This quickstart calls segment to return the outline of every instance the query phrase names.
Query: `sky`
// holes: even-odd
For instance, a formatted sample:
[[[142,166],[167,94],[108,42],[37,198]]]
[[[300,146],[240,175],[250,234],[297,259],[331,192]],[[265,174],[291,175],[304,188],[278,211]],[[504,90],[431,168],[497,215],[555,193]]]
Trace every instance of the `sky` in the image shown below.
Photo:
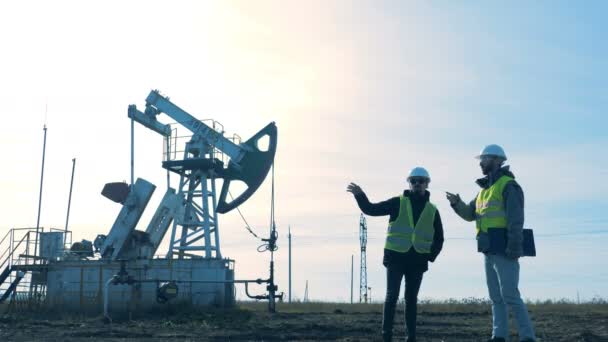
[[[287,231],[292,230],[292,298],[303,299],[306,281],[311,300],[350,301],[351,255],[355,255],[355,300],[359,299],[359,210],[345,186],[356,181],[374,203],[398,195],[405,187],[409,169],[422,165],[431,172],[431,201],[439,207],[447,240],[441,255],[426,274],[419,297],[430,299],[487,297],[482,256],[475,251],[474,226],[455,216],[442,191],[458,193],[466,200],[474,199],[479,189],[473,181],[481,175],[475,156],[488,143],[503,145],[510,166],[525,193],[526,227],[534,228],[538,257],[521,259],[520,289],[524,298],[533,300],[608,297],[608,221],[605,215],[608,171],[605,109],[608,105],[608,26],[604,19],[608,4],[602,1],[473,2],[429,1],[12,1],[0,0],[0,100],[4,124],[0,126],[0,152],[3,156],[0,181],[0,236],[16,227],[36,227],[44,126],[48,128],[40,226],[65,228],[73,157],[76,162],[69,226],[75,242],[108,233],[121,207],[100,195],[104,183],[130,180],[130,121],[126,116],[129,103],[143,108],[148,91],[156,88],[196,118],[218,120],[230,135],[234,132],[247,139],[273,120],[279,131],[275,168],[275,206],[280,248],[275,254],[278,291],[288,291]],[[236,210],[220,216],[221,254],[235,260],[236,279],[267,277],[269,254],[255,251],[261,242],[248,233]],[[162,161],[162,137],[140,125],[135,128],[135,175],[158,186],[138,227],[144,230],[167,186]],[[367,273],[373,301],[384,300],[385,270],[381,263],[388,217],[368,217]],[[254,196],[239,208],[259,236],[268,235],[271,197],[270,175]]]

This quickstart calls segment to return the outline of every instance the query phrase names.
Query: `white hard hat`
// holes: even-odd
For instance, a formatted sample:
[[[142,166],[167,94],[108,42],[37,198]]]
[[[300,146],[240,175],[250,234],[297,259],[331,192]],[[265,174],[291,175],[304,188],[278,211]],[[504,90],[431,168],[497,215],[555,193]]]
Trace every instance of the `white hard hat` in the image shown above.
[[[490,145],[485,146],[480,153],[476,158],[479,159],[483,156],[494,156],[502,158],[507,161],[507,157],[502,147],[498,145],[494,144],[490,144]]]
[[[430,176],[428,172],[425,168],[421,167],[416,167],[411,170],[409,175],[407,179],[409,180],[410,178],[415,177],[423,177],[428,179],[430,183]]]

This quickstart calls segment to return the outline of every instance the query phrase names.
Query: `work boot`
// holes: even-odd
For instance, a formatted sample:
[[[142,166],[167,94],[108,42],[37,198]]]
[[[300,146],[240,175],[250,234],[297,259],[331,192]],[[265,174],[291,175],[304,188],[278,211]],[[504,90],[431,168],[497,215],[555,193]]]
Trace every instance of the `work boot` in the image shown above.
[[[499,337],[494,337],[492,338],[486,341],[489,342],[506,342],[505,338]]]

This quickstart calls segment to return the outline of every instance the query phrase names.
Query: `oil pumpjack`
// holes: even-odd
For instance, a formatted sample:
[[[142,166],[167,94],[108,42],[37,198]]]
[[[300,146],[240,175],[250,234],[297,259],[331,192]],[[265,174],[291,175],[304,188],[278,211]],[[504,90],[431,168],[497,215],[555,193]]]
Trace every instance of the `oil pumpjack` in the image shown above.
[[[205,305],[231,306],[235,300],[234,283],[244,283],[247,295],[253,298],[274,300],[276,298],[272,264],[270,278],[266,280],[234,280],[234,260],[222,257],[220,246],[218,216],[234,209],[251,197],[263,182],[272,166],[277,146],[277,128],[273,121],[245,142],[224,136],[223,127],[214,121],[201,121],[180,108],[155,89],[148,95],[143,113],[134,105],[128,106],[128,117],[164,137],[165,147],[162,167],[180,176],[178,191],[169,186],[145,231],[135,229],[157,186],[139,177],[134,183],[107,183],[102,191],[102,195],[123,205],[108,235],[98,235],[92,243],[86,240],[74,243],[66,251],[66,245],[58,242],[66,239],[62,232],[40,232],[36,255],[23,261],[18,250],[11,250],[7,266],[0,275],[8,274],[0,283],[9,278],[11,286],[24,278],[29,279],[30,285],[48,304],[81,311],[104,308],[104,312],[144,310],[169,302],[190,304],[194,306]],[[184,147],[179,146],[177,131],[172,125],[162,123],[156,119],[162,113],[190,132]],[[267,296],[250,296],[246,285],[254,283],[269,283]],[[169,249],[165,257],[154,257],[170,226],[171,230]],[[246,186],[243,192],[232,199],[231,185],[238,182]],[[216,189],[216,180],[224,180],[218,196]],[[9,298],[7,289],[1,296]]]

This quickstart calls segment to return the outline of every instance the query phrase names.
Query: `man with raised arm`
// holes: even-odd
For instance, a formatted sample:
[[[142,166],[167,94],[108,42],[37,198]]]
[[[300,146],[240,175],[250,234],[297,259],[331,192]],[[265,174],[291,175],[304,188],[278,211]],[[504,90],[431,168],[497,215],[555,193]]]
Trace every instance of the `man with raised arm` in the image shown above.
[[[416,342],[417,299],[424,272],[428,271],[428,261],[434,262],[442,249],[444,239],[441,219],[436,206],[429,201],[430,194],[427,190],[430,179],[429,173],[423,167],[415,167],[410,173],[407,179],[409,186],[409,190],[405,190],[400,195],[378,203],[370,203],[367,196],[357,184],[350,183],[346,190],[354,195],[359,207],[364,214],[372,216],[384,216],[389,215],[389,222],[385,245],[383,262],[387,272],[387,286],[385,302],[383,311],[382,336],[384,341],[391,341],[396,304],[398,300],[402,280],[405,276],[405,317],[408,342]]]

